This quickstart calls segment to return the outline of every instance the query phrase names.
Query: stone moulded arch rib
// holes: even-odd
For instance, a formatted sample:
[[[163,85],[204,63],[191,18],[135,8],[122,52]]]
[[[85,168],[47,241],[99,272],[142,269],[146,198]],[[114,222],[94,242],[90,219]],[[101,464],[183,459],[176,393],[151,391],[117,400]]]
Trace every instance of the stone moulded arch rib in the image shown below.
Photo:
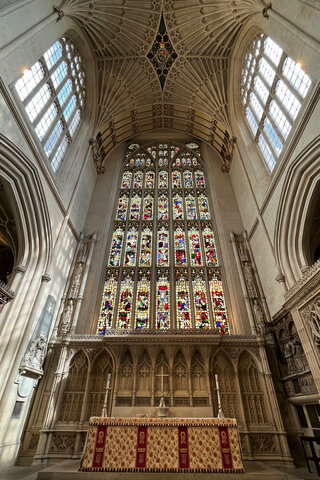
[[[98,173],[103,173],[103,164],[105,159],[109,152],[119,144],[140,133],[144,133],[159,129],[168,129],[188,134],[197,138],[211,145],[221,155],[223,163],[222,167],[224,171],[229,171],[235,144],[235,140],[224,125],[213,116],[201,111],[188,108],[184,106],[168,104],[154,104],[140,107],[133,110],[128,110],[110,119],[103,124],[101,129],[91,141],[93,159],[96,165]]]

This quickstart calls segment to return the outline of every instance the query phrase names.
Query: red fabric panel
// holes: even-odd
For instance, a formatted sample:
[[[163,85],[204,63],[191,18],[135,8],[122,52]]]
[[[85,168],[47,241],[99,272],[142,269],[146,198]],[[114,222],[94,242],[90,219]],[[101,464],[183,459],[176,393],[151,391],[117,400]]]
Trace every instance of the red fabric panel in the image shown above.
[[[186,426],[179,426],[178,429],[178,437],[179,459],[179,468],[189,468],[189,454],[188,433],[188,427]]]
[[[221,450],[222,464],[224,469],[233,469],[232,456],[230,445],[230,443],[228,429],[229,428],[221,426],[217,428],[219,429],[220,448]]]
[[[147,435],[148,427],[146,426],[138,426],[137,444],[136,463],[136,468],[146,468],[146,464],[147,444]]]
[[[98,426],[97,431],[96,441],[94,454],[93,459],[92,467],[95,468],[101,468],[103,463],[104,452],[107,433],[107,426]]]

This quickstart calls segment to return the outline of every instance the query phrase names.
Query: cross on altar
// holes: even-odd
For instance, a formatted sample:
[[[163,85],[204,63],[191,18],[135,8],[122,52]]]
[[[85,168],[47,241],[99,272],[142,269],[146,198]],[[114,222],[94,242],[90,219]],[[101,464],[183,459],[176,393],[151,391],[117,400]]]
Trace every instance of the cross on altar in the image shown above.
[[[164,377],[169,377],[169,375],[164,373],[163,365],[161,365],[161,373],[157,374],[156,375],[156,376],[161,377],[161,396],[159,406],[160,407],[162,408],[165,407],[164,394]]]

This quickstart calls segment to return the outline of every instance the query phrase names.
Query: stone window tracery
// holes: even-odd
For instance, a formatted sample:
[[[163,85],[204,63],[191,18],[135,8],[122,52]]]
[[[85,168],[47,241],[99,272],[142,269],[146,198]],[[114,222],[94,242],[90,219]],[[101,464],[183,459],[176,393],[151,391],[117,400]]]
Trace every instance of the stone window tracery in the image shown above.
[[[217,333],[229,334],[229,326],[222,284],[221,271],[217,255],[213,227],[213,221],[204,168],[198,145],[191,143],[187,145],[154,143],[143,146],[131,144],[128,148],[119,187],[119,194],[116,204],[114,227],[111,239],[104,290],[98,323],[97,334],[106,335],[110,329],[215,329]]]
[[[241,95],[244,114],[251,133],[255,140],[270,172],[272,171],[287,139],[311,85],[311,79],[302,69],[299,63],[290,58],[271,38],[263,34],[258,34],[251,43],[245,54],[241,77]]]
[[[85,77],[82,60],[73,42],[63,37],[52,45],[30,68],[25,70],[23,74],[14,84],[14,88],[46,156],[55,172],[58,170],[79,126],[84,108],[86,92],[85,83]]]

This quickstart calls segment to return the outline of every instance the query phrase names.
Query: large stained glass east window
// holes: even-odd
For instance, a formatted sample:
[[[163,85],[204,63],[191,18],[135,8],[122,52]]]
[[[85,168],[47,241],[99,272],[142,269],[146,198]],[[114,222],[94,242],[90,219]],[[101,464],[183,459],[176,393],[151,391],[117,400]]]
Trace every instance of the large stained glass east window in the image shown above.
[[[153,143],[148,145],[131,144],[128,148],[119,185],[119,195],[115,205],[114,223],[107,260],[106,276],[98,323],[97,333],[104,335],[113,329],[214,329],[217,333],[230,334],[220,267],[216,249],[214,230],[214,218],[206,176],[198,145],[192,142],[186,145]]]

